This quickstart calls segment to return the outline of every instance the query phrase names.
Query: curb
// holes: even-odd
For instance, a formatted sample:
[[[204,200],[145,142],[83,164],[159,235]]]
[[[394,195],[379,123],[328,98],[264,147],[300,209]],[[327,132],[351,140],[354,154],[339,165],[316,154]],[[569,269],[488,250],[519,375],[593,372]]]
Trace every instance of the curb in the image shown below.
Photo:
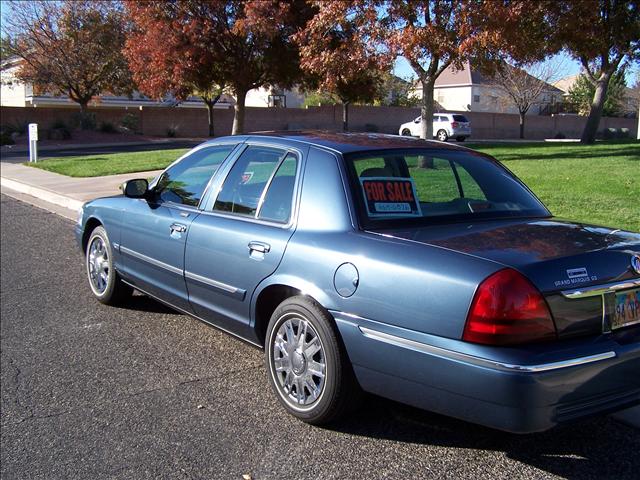
[[[0,185],[9,189],[38,198],[45,201],[77,212],[85,202],[80,201],[42,188],[37,187],[3,177],[0,177]]]

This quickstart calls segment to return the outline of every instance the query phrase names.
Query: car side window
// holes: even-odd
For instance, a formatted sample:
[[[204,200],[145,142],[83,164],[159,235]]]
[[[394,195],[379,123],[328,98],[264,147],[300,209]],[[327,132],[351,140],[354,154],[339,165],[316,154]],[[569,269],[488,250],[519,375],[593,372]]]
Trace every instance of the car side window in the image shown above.
[[[295,155],[289,153],[282,161],[272,180],[264,197],[262,204],[259,208],[258,213],[258,218],[281,223],[288,223],[291,213],[297,166],[297,159]]]
[[[277,148],[257,146],[249,146],[238,159],[226,178],[212,210],[216,211],[286,223],[290,216],[292,195],[297,166],[297,157],[291,153]]]
[[[222,145],[202,148],[185,157],[162,174],[155,188],[157,198],[162,202],[170,202],[192,206],[197,206],[211,177],[236,145]]]

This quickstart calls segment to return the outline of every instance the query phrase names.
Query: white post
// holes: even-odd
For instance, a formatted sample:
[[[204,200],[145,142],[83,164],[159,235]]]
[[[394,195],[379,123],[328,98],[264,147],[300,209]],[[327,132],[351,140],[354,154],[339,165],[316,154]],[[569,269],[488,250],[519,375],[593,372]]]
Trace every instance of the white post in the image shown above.
[[[29,161],[37,164],[37,152],[38,130],[38,126],[35,122],[28,125],[29,137],[29,154],[30,152]]]

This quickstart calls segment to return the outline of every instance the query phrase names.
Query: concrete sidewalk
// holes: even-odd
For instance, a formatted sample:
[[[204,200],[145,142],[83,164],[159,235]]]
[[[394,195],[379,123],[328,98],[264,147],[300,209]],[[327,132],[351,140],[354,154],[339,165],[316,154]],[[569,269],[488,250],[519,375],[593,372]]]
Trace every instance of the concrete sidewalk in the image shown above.
[[[120,193],[119,186],[126,180],[133,178],[147,178],[154,177],[159,174],[161,170],[98,177],[78,178],[69,177],[40,169],[22,165],[2,162],[0,166],[0,183],[4,193],[12,194],[8,190],[24,195],[28,195],[43,201],[75,212],[87,201],[99,197],[116,195]]]

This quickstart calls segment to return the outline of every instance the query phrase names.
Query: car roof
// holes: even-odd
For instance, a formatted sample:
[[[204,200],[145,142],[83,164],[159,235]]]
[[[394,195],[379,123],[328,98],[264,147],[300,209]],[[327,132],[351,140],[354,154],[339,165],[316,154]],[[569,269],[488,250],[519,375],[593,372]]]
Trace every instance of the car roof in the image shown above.
[[[417,139],[412,137],[375,133],[348,133],[317,130],[303,130],[299,131],[275,131],[255,132],[240,136],[219,138],[211,142],[234,139],[243,141],[260,139],[278,139],[292,142],[296,142],[325,148],[342,153],[348,153],[372,150],[395,149],[415,149],[434,148],[448,150],[469,150],[463,147],[442,142]]]

